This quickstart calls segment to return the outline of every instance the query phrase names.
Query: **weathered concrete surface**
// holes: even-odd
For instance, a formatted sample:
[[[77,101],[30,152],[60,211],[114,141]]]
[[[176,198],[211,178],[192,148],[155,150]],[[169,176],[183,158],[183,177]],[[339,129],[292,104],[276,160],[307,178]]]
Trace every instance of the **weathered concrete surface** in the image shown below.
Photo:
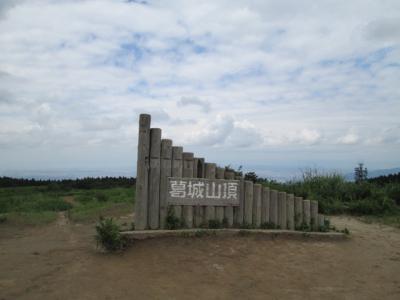
[[[294,208],[294,195],[292,194],[287,194],[287,226],[289,230],[294,230],[295,228]]]
[[[318,222],[319,228],[324,227],[325,225],[325,216],[322,214],[318,214]]]
[[[183,167],[182,168],[183,164],[182,158],[183,148],[174,146],[173,148],[172,146],[172,176],[175,177],[182,177]],[[175,216],[178,218],[182,218],[182,206],[173,206]]]
[[[135,210],[135,226],[138,230],[142,230],[147,228],[148,199],[148,182],[150,163],[150,132],[151,116],[147,114],[141,114],[139,118],[138,150],[137,167],[136,193]]]
[[[168,209],[167,204],[168,182],[168,177],[172,177],[172,140],[166,139],[162,139],[161,144],[161,158],[160,181],[160,228],[165,229],[165,223],[167,215]]]
[[[262,199],[261,218],[261,223],[268,223],[270,220],[270,191],[269,187],[263,187],[262,192]]]
[[[286,229],[287,227],[287,213],[286,196],[286,192],[278,192],[278,223],[280,227],[280,229]]]
[[[310,207],[310,200],[303,200],[303,223],[309,227],[310,227],[311,216]]]
[[[224,216],[227,222],[227,224],[229,227],[233,226],[234,220],[234,215],[233,210],[235,209],[231,206],[226,206],[224,209]],[[233,171],[225,171],[225,179],[231,180],[235,178],[235,175]]]
[[[298,228],[300,228],[302,224],[303,220],[303,198],[301,197],[295,197],[295,226]]]
[[[216,175],[216,164],[214,163],[205,163],[205,178],[210,179],[215,179]],[[215,215],[215,207],[213,206],[205,206],[205,221],[207,224],[210,220],[214,220],[216,216]]]
[[[257,228],[259,228],[261,224],[261,210],[262,202],[261,204],[262,198],[262,188],[261,184],[254,184],[253,189],[253,209],[252,213],[253,219],[253,225]]]
[[[159,209],[160,201],[159,203],[160,189],[160,170],[161,136],[161,128],[150,128],[150,160],[149,183],[149,194],[148,217],[148,225],[150,229],[159,229]]]
[[[314,200],[311,200],[310,203],[310,210],[311,216],[310,220],[311,228],[313,231],[318,231],[318,202]]]
[[[273,225],[278,226],[278,202],[277,198],[278,192],[275,190],[270,190],[270,221]]]
[[[194,154],[190,152],[183,152],[182,155],[183,167],[182,172],[182,176],[185,178],[193,178],[194,176]],[[182,208],[182,213],[185,224],[188,228],[192,228],[193,227],[194,217],[194,210],[193,206],[184,205]]]
[[[222,206],[218,206],[215,208],[215,212],[216,218],[217,220],[222,223],[224,218],[224,207]],[[216,179],[224,179],[225,175],[225,169],[221,167],[216,167]]]
[[[247,179],[244,183],[245,196],[244,203],[244,223],[250,225],[252,224],[252,220],[253,202],[253,182],[251,181],[247,181]]]

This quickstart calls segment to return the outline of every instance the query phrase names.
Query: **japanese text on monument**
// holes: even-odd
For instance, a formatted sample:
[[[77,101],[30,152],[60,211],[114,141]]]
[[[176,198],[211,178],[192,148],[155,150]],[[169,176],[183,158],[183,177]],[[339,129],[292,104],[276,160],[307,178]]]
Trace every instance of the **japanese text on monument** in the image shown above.
[[[215,180],[207,179],[185,178],[169,178],[168,199],[169,204],[182,205],[195,205],[234,206],[239,206],[239,181],[235,180]]]

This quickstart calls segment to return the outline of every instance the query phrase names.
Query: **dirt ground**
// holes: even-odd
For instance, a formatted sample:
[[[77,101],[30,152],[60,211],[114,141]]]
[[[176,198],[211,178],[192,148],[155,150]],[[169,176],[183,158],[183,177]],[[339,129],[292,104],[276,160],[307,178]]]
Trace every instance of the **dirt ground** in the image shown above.
[[[353,218],[332,218],[332,223],[341,228],[348,227],[352,237],[346,241],[329,241],[267,240],[257,237],[235,237],[169,238],[154,240],[140,241],[122,254],[105,254],[95,249],[93,224],[86,225],[69,223],[65,216],[61,215],[56,223],[48,226],[28,228],[5,225],[0,225],[0,299],[215,299],[400,299],[400,230],[391,227],[363,223]]]

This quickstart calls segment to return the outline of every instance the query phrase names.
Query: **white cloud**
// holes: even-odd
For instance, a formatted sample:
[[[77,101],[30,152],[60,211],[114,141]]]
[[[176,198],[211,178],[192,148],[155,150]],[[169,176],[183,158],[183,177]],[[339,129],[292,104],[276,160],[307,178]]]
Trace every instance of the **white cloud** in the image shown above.
[[[57,152],[64,144],[82,151],[80,145],[96,145],[104,149],[111,146],[123,149],[135,143],[137,114],[144,112],[152,113],[154,127],[162,127],[165,135],[184,145],[192,143],[195,150],[204,145],[222,149],[253,149],[259,157],[272,148],[279,153],[287,149],[312,149],[333,155],[349,149],[348,143],[360,148],[363,144],[386,146],[373,148],[376,157],[385,157],[385,164],[400,164],[397,153],[399,141],[398,130],[400,59],[400,37],[397,30],[400,17],[400,2],[364,0],[324,2],[287,0],[234,2],[226,0],[210,2],[186,1],[151,1],[142,4],[108,0],[90,1],[42,1],[1,1],[0,9],[0,144],[8,146],[0,154],[11,162],[14,155],[13,148],[47,147]],[[132,152],[126,151],[129,156],[114,158],[120,161],[131,160]],[[302,153],[291,160],[308,159],[309,155]],[[283,153],[280,159],[284,163],[291,163]],[[360,158],[348,153],[347,161]],[[313,156],[325,162],[331,158]]]

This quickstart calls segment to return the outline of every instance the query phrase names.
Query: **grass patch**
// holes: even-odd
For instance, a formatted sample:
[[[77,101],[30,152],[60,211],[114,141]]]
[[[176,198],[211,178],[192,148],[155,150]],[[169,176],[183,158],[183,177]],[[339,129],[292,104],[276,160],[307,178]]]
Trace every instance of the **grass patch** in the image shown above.
[[[52,211],[46,211],[44,212],[13,212],[0,215],[0,219],[4,220],[0,223],[5,223],[15,225],[45,225],[54,222],[57,218],[57,213]]]

